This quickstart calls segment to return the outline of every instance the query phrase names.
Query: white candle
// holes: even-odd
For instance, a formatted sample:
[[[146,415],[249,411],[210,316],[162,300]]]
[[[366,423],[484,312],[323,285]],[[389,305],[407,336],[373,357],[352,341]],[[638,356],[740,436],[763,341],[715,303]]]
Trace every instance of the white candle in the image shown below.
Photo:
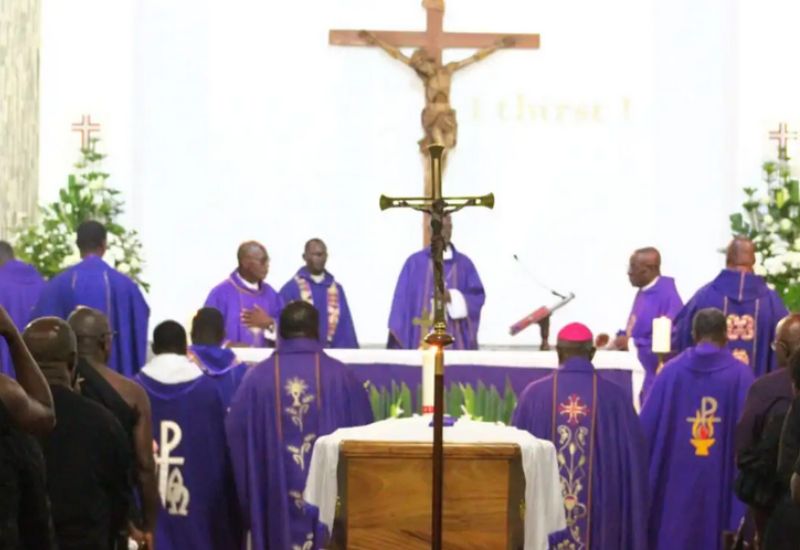
[[[652,349],[653,353],[669,353],[671,349],[672,322],[670,318],[665,316],[661,316],[653,319],[652,326]]]
[[[431,348],[422,350],[422,410],[423,414],[430,414],[434,412],[434,397],[435,363],[435,348]]]

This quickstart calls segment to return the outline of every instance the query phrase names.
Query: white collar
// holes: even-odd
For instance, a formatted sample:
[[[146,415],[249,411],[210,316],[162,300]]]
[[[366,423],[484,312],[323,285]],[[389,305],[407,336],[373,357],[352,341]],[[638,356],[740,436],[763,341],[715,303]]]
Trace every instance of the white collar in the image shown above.
[[[654,287],[657,283],[661,277],[657,276],[653,281],[647,285],[641,288],[642,292],[650,289]]]
[[[445,261],[452,260],[454,255],[453,249],[451,245],[448,245],[444,251],[443,254],[443,260]]]
[[[169,353],[157,355],[142,368],[142,372],[147,376],[163,384],[176,384],[193,380],[198,378],[204,374],[201,369],[185,355],[181,355]]]
[[[236,276],[240,283],[246,288],[250,290],[257,291],[259,290],[259,283],[252,283],[244,279],[237,271]]]
[[[322,274],[316,275],[312,274],[309,272],[310,277],[314,283],[320,284],[325,280],[326,274],[325,272],[321,273]]]

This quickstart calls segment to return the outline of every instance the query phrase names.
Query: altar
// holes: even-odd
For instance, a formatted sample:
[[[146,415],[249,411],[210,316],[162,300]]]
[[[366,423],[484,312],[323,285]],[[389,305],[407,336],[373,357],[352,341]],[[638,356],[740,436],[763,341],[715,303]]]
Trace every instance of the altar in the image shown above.
[[[556,351],[507,350],[447,351],[445,378],[445,412],[455,417],[461,417],[465,412],[475,419],[508,423],[519,395],[528,384],[547,375],[558,366]],[[422,352],[418,350],[358,349],[353,350],[333,349],[325,352],[350,366],[355,374],[364,384],[368,392],[376,420],[394,417],[405,417],[421,412],[422,398]],[[644,379],[644,371],[634,352],[597,351],[593,362],[601,376],[621,386],[629,396],[637,411],[639,407],[638,399]],[[261,362],[271,355],[272,349],[238,348],[234,350],[241,360],[254,363]]]

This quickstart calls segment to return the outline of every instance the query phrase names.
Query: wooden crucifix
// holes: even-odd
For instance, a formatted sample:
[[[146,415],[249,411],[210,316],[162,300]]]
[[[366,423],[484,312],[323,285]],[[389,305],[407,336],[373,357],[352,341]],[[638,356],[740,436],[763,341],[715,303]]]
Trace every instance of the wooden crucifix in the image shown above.
[[[454,148],[457,142],[457,126],[456,113],[449,102],[452,76],[455,72],[484,58],[501,48],[539,48],[540,38],[538,34],[511,34],[447,32],[443,31],[444,0],[422,0],[427,14],[426,31],[382,31],[330,30],[329,41],[332,45],[367,46],[378,46],[394,58],[411,67],[422,80],[425,90],[425,104],[421,118],[424,136],[418,143],[424,160],[428,160],[428,146],[434,143],[444,145],[445,151],[442,160],[444,166],[447,151]],[[476,53],[460,61],[442,64],[442,50],[447,48],[466,48],[479,49]],[[430,167],[426,165],[424,192],[425,196],[431,195]],[[417,48],[409,58],[401,50],[402,46]],[[426,227],[424,242],[428,242],[430,236]]]
[[[400,198],[380,197],[380,210],[398,207],[412,208],[430,215],[431,241],[431,249],[433,264],[434,292],[434,310],[433,329],[425,338],[425,342],[435,350],[433,446],[432,542],[432,549],[439,550],[442,546],[443,458],[444,362],[444,348],[453,342],[453,337],[447,331],[445,308],[444,252],[445,244],[442,234],[443,221],[445,217],[467,206],[478,206],[494,208],[494,195],[490,194],[478,197],[442,197],[442,163],[445,147],[439,144],[428,145],[431,172],[430,177],[432,184],[430,194],[419,198],[408,197]]]

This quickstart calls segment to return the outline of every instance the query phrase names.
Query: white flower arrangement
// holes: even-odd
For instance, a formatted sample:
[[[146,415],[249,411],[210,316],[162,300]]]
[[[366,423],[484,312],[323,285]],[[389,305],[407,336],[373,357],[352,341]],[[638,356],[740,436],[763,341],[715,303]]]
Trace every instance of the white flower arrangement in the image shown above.
[[[776,161],[763,164],[764,180],[761,189],[751,188],[744,189],[746,199],[743,205],[744,212],[731,215],[731,228],[734,234],[747,236],[753,240],[757,248],[755,272],[766,279],[769,285],[780,294],[788,308],[793,311],[800,311],[800,186],[797,180],[793,178],[787,160]]]
[[[81,260],[74,242],[76,229],[83,221],[94,220],[103,223],[108,232],[108,248],[106,260],[120,271],[126,274],[147,290],[148,286],[141,278],[142,271],[141,244],[135,231],[127,230],[120,224],[119,220],[125,209],[119,191],[107,186],[108,174],[100,169],[101,160],[106,156],[96,151],[97,140],[93,140],[88,149],[81,149],[81,158],[75,165],[76,173],[68,175],[67,185],[59,191],[59,200],[41,208],[36,224],[19,229],[15,245],[20,258],[34,264],[42,275],[49,278]]]

